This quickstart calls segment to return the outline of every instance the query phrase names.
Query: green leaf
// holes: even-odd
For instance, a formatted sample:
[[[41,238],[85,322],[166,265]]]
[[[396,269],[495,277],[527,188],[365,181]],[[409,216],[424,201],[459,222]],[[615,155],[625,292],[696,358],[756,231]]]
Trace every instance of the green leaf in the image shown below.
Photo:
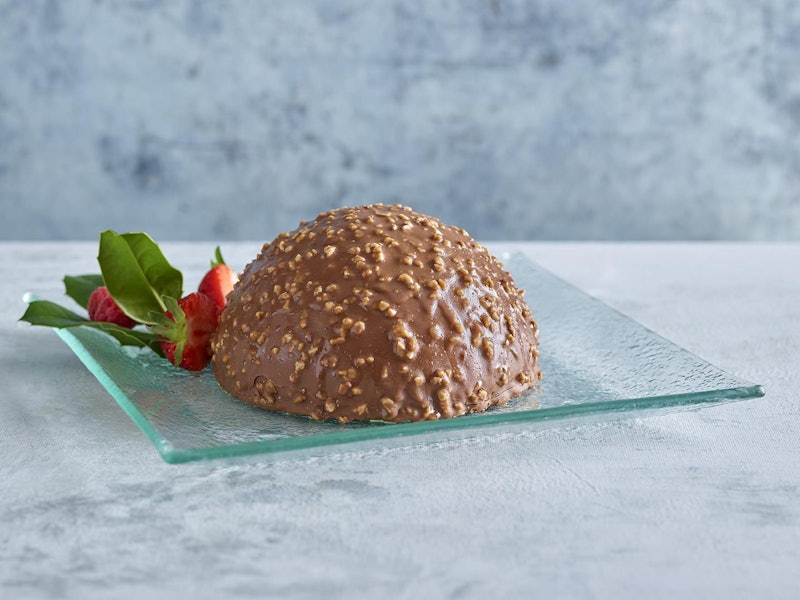
[[[20,319],[33,325],[37,325],[60,328],[88,324],[89,320],[59,305],[52,302],[41,300],[33,300],[29,305],[24,314]]]
[[[163,300],[171,317],[164,313],[158,314],[153,314],[152,317],[155,323],[148,325],[150,331],[157,335],[158,339],[170,343],[176,343],[173,357],[174,365],[179,365],[182,359],[184,349],[186,340],[186,333],[187,323],[185,313],[178,303],[176,299],[169,296],[163,296]]]
[[[163,356],[157,336],[150,332],[124,328],[113,323],[95,321],[91,321],[53,302],[41,300],[33,300],[19,320],[27,322],[32,325],[59,328],[70,328],[82,326],[86,326],[101,330],[115,338],[120,344],[138,347],[149,347],[157,353]]]
[[[73,276],[66,275],[64,279],[66,294],[84,308],[87,308],[89,297],[95,289],[104,285],[103,277],[99,274],[89,274],[85,275]]]
[[[169,263],[156,243],[146,233],[134,233],[118,234],[110,230],[101,233],[98,259],[104,281],[111,295],[123,311],[131,318],[142,323],[153,323],[150,312],[164,312],[166,309],[161,296],[182,297],[182,274]]]
[[[222,255],[221,250],[218,245],[215,250],[215,258],[211,262],[211,268],[221,265],[225,265],[226,264]]]

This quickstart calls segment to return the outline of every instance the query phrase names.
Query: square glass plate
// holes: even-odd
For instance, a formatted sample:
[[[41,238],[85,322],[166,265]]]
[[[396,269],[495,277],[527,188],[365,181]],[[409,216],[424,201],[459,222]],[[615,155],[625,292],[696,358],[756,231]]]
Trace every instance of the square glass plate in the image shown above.
[[[210,368],[198,374],[177,370],[148,350],[120,347],[113,338],[91,328],[59,329],[60,336],[154,444],[164,460],[170,463],[254,454],[270,454],[370,441],[382,445],[411,435],[420,440],[458,437],[488,426],[516,423],[530,426],[539,421],[587,415],[594,421],[610,420],[613,414],[631,410],[658,409],[763,396],[763,387],[733,377],[665,339],[517,254],[505,265],[523,290],[540,328],[542,382],[528,394],[486,412],[452,419],[400,424],[319,422],[255,408],[233,399],[219,388]]]

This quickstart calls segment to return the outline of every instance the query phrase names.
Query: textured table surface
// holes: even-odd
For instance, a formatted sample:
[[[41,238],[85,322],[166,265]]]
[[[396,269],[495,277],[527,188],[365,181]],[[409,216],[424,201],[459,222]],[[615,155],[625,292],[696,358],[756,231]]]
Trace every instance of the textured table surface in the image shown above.
[[[654,416],[634,414],[615,422],[560,423],[538,430],[493,431],[471,439],[366,451],[326,450],[322,455],[269,461],[255,457],[239,463],[165,464],[145,437],[54,333],[14,322],[24,311],[23,291],[60,300],[62,275],[95,271],[95,243],[1,243],[0,274],[0,597],[184,597],[486,597],[658,597],[797,598],[800,592],[796,570],[800,552],[800,245],[688,244],[489,244],[496,253],[518,250],[669,339],[731,373],[767,387],[763,398]],[[199,278],[215,243],[165,244],[166,255],[194,281]],[[261,244],[239,243],[224,247],[229,263],[242,267]]]

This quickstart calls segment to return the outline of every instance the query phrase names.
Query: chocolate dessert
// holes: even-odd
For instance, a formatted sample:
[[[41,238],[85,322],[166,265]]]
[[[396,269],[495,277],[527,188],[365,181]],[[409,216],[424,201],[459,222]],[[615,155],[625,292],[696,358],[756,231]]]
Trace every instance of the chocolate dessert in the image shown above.
[[[307,416],[313,419],[408,421],[454,417],[500,405],[529,389],[540,379],[537,324],[511,276],[491,254],[464,231],[406,207],[377,204],[329,211],[264,245],[258,257],[247,266],[229,298],[212,343],[214,372],[221,387],[237,399],[266,409]]]

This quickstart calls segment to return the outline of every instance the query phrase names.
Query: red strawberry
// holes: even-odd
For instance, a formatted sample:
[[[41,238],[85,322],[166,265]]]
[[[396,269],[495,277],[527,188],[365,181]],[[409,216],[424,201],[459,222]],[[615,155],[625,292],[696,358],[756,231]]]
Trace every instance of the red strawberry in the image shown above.
[[[210,338],[216,329],[221,310],[207,295],[195,292],[176,301],[170,298],[165,298],[168,310],[159,323],[150,327],[161,337],[160,346],[166,357],[175,365],[191,371],[201,371],[208,363],[211,355]]]
[[[232,291],[234,286],[238,280],[237,274],[229,267],[225,263],[218,246],[215,252],[215,260],[211,262],[211,268],[206,274],[202,280],[198,288],[198,292],[202,293],[209,297],[214,303],[222,309],[227,305],[227,295]]]
[[[136,321],[127,316],[112,297],[105,285],[95,289],[91,294],[89,298],[87,307],[90,320],[114,323],[123,327],[132,328],[136,325]]]

